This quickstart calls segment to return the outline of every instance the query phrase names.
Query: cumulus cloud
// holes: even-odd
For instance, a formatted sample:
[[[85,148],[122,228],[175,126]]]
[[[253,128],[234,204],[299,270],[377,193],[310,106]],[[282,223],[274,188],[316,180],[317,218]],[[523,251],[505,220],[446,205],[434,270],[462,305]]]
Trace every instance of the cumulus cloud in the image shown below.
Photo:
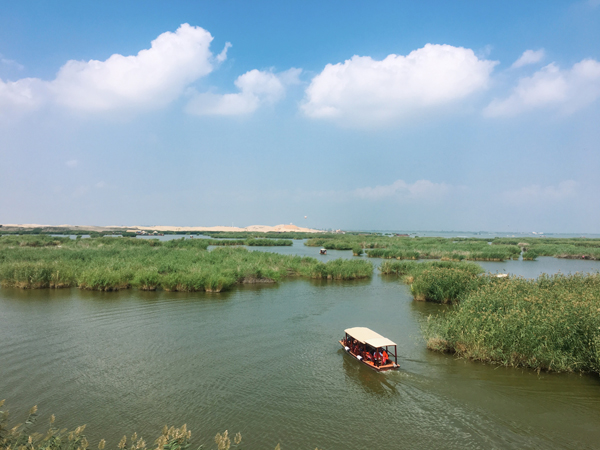
[[[442,198],[448,194],[454,187],[444,183],[435,183],[428,180],[419,180],[411,184],[402,180],[398,180],[389,185],[380,185],[373,187],[366,187],[357,189],[353,192],[354,196],[362,199],[375,200],[380,200],[388,198],[394,198],[402,200],[436,200]]]
[[[45,81],[33,78],[22,79],[14,82],[0,80],[0,108],[4,109],[10,106],[33,109],[44,103],[60,104],[71,109],[87,111],[108,111],[122,109],[142,109],[164,106],[179,96],[189,84],[212,71],[214,58],[209,48],[213,38],[209,32],[201,28],[183,24],[174,32],[165,32],[152,41],[150,49],[141,50],[137,55],[125,56],[116,53],[104,61],[68,61],[59,71],[53,81]],[[217,62],[222,62],[226,57],[227,46],[216,58]]]
[[[406,56],[391,54],[381,61],[375,60],[368,56],[354,56],[343,63],[328,64],[321,73],[315,76],[306,90],[306,96],[302,108],[305,114],[314,118],[328,118],[340,121],[348,121],[356,123],[405,117],[417,112],[434,108],[462,99],[476,92],[487,88],[491,72],[497,62],[478,58],[471,49],[446,45],[427,44],[423,48],[415,50]]]
[[[20,111],[28,111],[37,109],[43,102],[44,98],[48,91],[47,84],[40,80],[35,78],[25,78],[15,81],[7,81],[5,82],[0,79],[0,112],[6,112],[10,113]]]
[[[505,191],[502,195],[503,200],[508,203],[520,205],[521,204],[544,203],[548,202],[553,203],[560,202],[575,197],[579,190],[580,184],[572,180],[566,180],[555,186],[551,186],[529,185],[516,190]]]
[[[545,53],[544,48],[536,51],[532,50],[526,50],[521,56],[521,57],[514,62],[511,67],[514,68],[519,68],[523,66],[536,63],[540,61],[545,57]]]
[[[282,99],[285,95],[287,85],[299,83],[298,78],[302,70],[293,68],[287,71],[276,74],[270,71],[261,71],[254,69],[238,77],[234,83],[239,90],[239,93],[225,94],[204,93],[192,92],[192,98],[185,109],[188,113],[199,115],[241,115],[253,112],[260,106],[264,104],[273,104]]]
[[[554,63],[549,64],[529,77],[521,78],[510,96],[505,99],[495,99],[485,108],[484,113],[489,116],[509,116],[539,108],[557,108],[566,113],[571,113],[597,100],[600,96],[600,62],[592,59],[586,59],[573,65],[572,69],[562,70]]]

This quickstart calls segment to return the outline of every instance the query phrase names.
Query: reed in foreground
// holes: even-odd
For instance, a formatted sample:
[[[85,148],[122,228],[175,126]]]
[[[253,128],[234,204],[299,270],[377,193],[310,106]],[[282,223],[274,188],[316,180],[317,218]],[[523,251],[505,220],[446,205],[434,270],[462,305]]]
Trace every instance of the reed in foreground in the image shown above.
[[[34,406],[29,412],[27,419],[23,424],[10,425],[8,410],[0,411],[0,449],[7,450],[86,450],[93,448],[100,450],[111,448],[118,450],[188,450],[192,444],[192,434],[185,424],[179,428],[165,426],[154,443],[148,442],[136,433],[129,438],[125,435],[117,445],[109,445],[103,438],[96,445],[91,444],[84,433],[87,426],[83,425],[72,430],[60,429],[55,424],[55,415],[50,416],[47,431],[43,434],[31,431],[38,419],[37,406]],[[227,430],[222,433],[218,433],[214,438],[215,450],[228,450],[241,447],[242,436],[239,432],[234,436],[230,436]],[[0,403],[0,409],[4,406],[4,399]],[[276,450],[281,448],[277,443]],[[198,449],[205,448],[201,444]]]
[[[536,281],[519,278],[498,279],[493,283],[486,283],[464,296],[458,305],[446,312],[436,316],[430,316],[424,328],[428,348],[438,351],[451,352],[463,357],[502,364],[508,366],[521,366],[541,370],[588,372],[600,373],[600,273],[589,275],[568,275],[540,276]]]

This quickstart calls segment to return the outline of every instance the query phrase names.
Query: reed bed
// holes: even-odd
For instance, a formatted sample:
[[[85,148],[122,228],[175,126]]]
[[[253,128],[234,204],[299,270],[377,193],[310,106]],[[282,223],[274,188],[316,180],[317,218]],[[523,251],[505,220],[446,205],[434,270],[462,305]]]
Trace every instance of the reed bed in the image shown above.
[[[521,253],[521,248],[514,244],[507,244],[491,245],[491,241],[479,239],[449,239],[437,237],[417,238],[374,235],[363,236],[357,235],[349,235],[335,236],[322,236],[308,240],[304,245],[311,246],[320,246],[327,249],[344,250],[353,250],[359,247],[363,249],[368,257],[404,260],[435,259],[454,261],[470,260],[483,261],[503,261],[509,259],[518,259]]]
[[[357,247],[363,248],[367,256],[388,259],[410,260],[425,259],[438,259],[454,261],[468,260],[479,261],[501,261],[513,259],[518,259],[522,251],[523,259],[533,261],[539,256],[550,256],[560,258],[600,260],[600,239],[574,238],[498,238],[491,240],[476,238],[406,237],[385,236],[373,234],[369,235],[324,235],[307,240],[304,245],[339,250],[352,250]]]
[[[86,424],[71,430],[57,427],[54,414],[49,417],[47,430],[43,433],[33,431],[38,421],[37,405],[30,410],[25,422],[18,424],[11,424],[9,420],[10,416],[6,409],[0,411],[0,447],[4,450],[88,450],[92,448],[100,450],[111,448],[118,450],[188,450],[192,444],[192,434],[185,424],[179,428],[166,426],[159,432],[156,440],[148,442],[141,436],[134,432],[129,438],[125,435],[119,442],[109,446],[104,438],[93,444],[89,442],[85,434]],[[228,450],[241,447],[242,436],[239,432],[231,437],[227,430],[222,433],[218,433],[214,438],[214,449],[219,450]],[[4,407],[5,400],[1,400],[0,408]],[[277,444],[274,450],[279,450],[281,445]],[[200,448],[204,448],[201,444]]]
[[[384,261],[379,268],[382,274],[399,276],[404,283],[410,284],[410,288],[415,300],[439,303],[457,303],[465,293],[478,287],[489,280],[489,277],[482,277],[483,269],[478,264],[470,262],[438,261],[419,262],[409,261]]]
[[[523,249],[523,258],[526,260],[534,260],[539,256],[549,256],[558,258],[600,260],[600,239],[576,238],[541,238],[498,238],[494,240],[494,244],[503,245],[517,245]]]
[[[468,271],[460,268],[442,267],[434,267],[422,271],[415,279],[410,288],[415,300],[420,301],[426,301],[438,303],[454,303],[459,302],[464,295],[480,287],[493,279],[489,277],[483,277]]]
[[[26,289],[77,287],[81,289],[108,291],[135,288],[143,290],[196,291],[221,292],[236,284],[259,283],[274,283],[288,277],[335,279],[344,279],[366,278],[372,276],[373,267],[370,262],[361,260],[336,260],[323,263],[313,258],[285,255],[255,251],[251,252],[239,247],[219,247],[207,252],[208,239],[186,239],[166,241],[123,238],[103,238],[60,241],[60,245],[26,245],[39,237],[20,236],[0,241],[0,284],[5,287],[16,287]]]
[[[600,373],[600,273],[588,275],[542,275],[536,280],[517,278],[497,279],[493,282],[483,284],[462,297],[460,303],[448,311],[436,316],[430,316],[424,327],[428,348],[438,351],[451,352],[463,357],[510,366],[519,366],[542,370]]]
[[[286,239],[260,239],[254,238],[256,239],[248,239],[245,241],[245,245],[250,246],[293,246],[293,241]]]
[[[379,267],[380,273],[388,275],[395,275],[402,277],[403,281],[412,282],[413,279],[424,271],[435,268],[440,268],[459,269],[474,275],[485,273],[481,266],[476,263],[470,262],[438,261],[415,262],[413,261],[384,261]]]

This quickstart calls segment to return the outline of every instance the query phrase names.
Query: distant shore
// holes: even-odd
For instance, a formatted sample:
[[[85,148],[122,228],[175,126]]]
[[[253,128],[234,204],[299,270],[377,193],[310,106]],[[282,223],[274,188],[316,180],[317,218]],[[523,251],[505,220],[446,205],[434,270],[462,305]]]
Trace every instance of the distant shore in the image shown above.
[[[61,230],[67,231],[72,230],[96,232],[100,233],[107,232],[125,232],[148,231],[171,232],[203,232],[207,231],[230,232],[290,232],[313,233],[321,233],[321,230],[299,227],[293,224],[283,224],[274,226],[258,225],[254,225],[243,228],[241,227],[217,226],[209,227],[182,227],[161,225],[153,226],[104,226],[82,225],[54,225],[32,224],[1,224],[0,230],[12,231],[40,229],[45,232],[51,231],[60,234]]]

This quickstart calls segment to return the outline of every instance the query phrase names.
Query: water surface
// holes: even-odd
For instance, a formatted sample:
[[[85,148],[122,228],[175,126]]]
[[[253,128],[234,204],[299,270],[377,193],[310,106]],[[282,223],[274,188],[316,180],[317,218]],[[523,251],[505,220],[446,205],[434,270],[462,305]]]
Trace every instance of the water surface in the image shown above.
[[[123,434],[137,431],[153,442],[163,425],[189,424],[196,442],[210,445],[213,436],[219,431],[242,432],[247,449],[268,449],[280,442],[284,449],[449,448],[597,448],[600,441],[600,382],[597,376],[540,373],[471,362],[426,351],[418,325],[431,313],[439,312],[440,306],[412,301],[408,288],[393,278],[375,274],[372,280],[339,282],[288,280],[274,286],[243,286],[221,294],[124,291],[113,293],[103,292],[0,289],[0,398],[6,398],[14,416],[24,415],[31,405],[38,403],[42,419],[54,412],[61,426],[89,425],[85,432],[94,441],[104,436],[113,448]],[[401,371],[379,375],[343,354],[337,342],[346,327],[368,326],[398,343]],[[534,262],[482,263],[487,270],[533,276],[540,271],[598,270],[600,263],[544,258]],[[268,248],[282,253],[294,251],[317,257],[318,248],[305,247],[297,240],[292,247]],[[329,251],[325,258],[352,257],[350,252]]]

